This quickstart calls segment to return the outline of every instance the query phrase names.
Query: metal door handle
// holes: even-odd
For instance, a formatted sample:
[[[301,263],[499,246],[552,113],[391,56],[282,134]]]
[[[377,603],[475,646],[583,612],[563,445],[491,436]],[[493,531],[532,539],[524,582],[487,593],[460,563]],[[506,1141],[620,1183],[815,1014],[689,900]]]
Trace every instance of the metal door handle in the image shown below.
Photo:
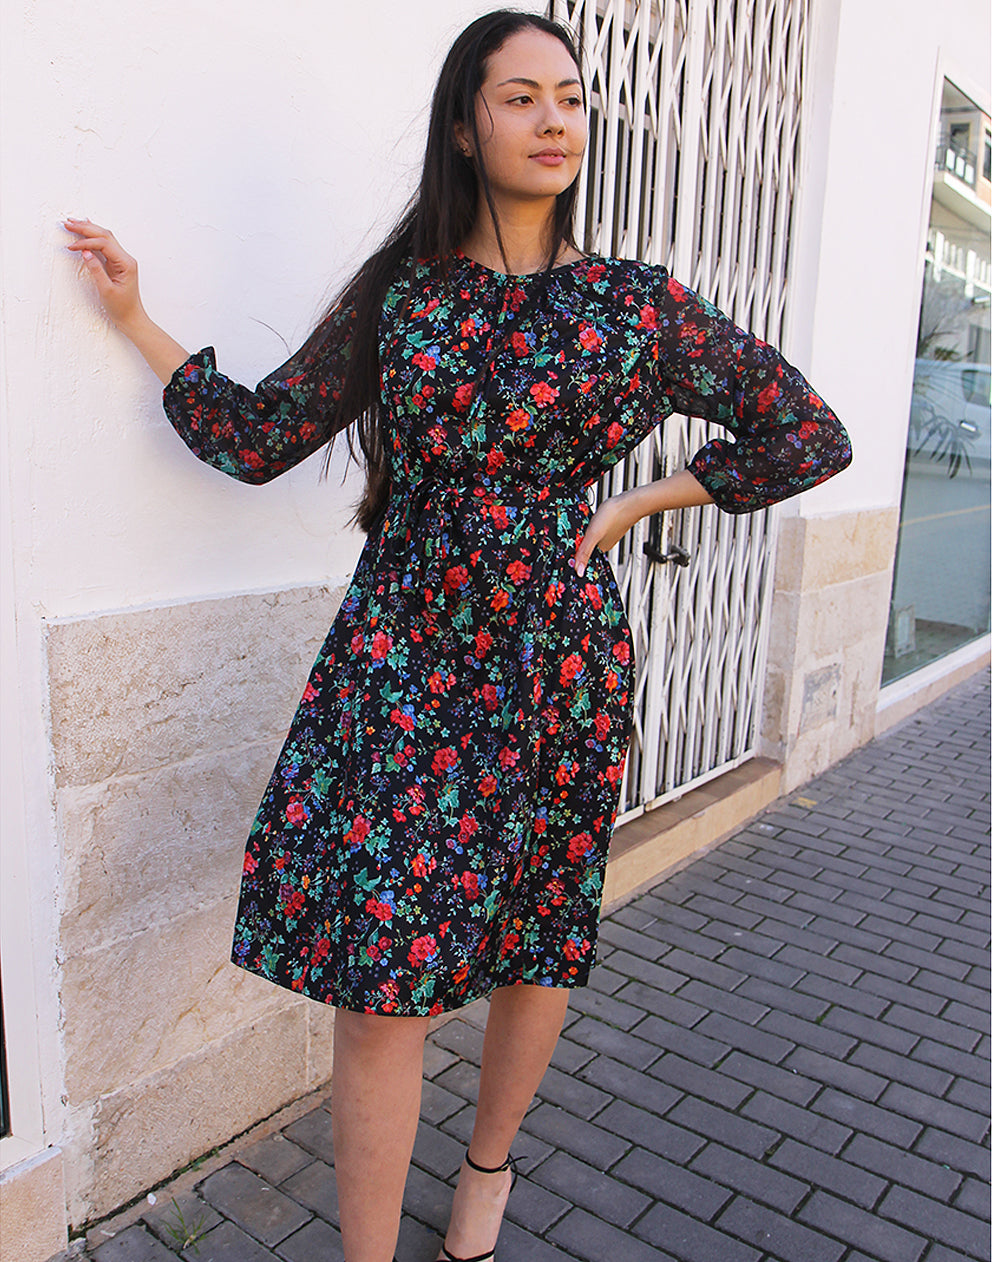
[[[687,550],[676,544],[671,545],[670,551],[663,553],[650,541],[644,541],[643,548],[645,553],[651,560],[663,564],[671,562],[679,566],[685,567],[689,566],[690,556]]]

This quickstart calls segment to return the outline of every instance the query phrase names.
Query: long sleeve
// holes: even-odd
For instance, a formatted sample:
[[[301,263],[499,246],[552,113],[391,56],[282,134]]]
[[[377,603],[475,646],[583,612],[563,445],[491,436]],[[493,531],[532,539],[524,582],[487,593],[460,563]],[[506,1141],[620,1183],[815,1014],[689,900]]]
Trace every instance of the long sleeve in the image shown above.
[[[718,309],[661,270],[654,305],[641,311],[641,321],[656,328],[650,371],[674,411],[720,423],[733,435],[733,440],[714,438],[697,451],[686,466],[724,512],[739,513],[759,510],[812,487],[844,469],[851,462],[851,443],[841,422],[800,373],[771,346],[739,327]]]
[[[251,390],[218,372],[212,346],[198,351],[176,370],[163,392],[163,406],[169,420],[193,454],[239,481],[258,484],[271,480],[311,455],[333,436],[329,418],[323,425],[313,419],[308,408],[315,389],[326,399],[328,418],[340,393],[349,356],[353,311],[338,309],[329,318],[329,338],[320,375],[299,351]]]

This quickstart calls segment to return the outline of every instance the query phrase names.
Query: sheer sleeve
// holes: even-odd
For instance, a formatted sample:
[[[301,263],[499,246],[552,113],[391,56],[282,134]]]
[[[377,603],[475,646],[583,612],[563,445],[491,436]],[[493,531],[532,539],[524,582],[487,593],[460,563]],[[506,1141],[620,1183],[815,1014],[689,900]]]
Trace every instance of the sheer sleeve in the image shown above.
[[[661,270],[654,306],[641,312],[641,322],[655,325],[656,337],[652,347],[652,375],[673,411],[717,422],[728,430],[734,439],[714,438],[697,451],[686,466],[724,512],[741,513],[759,510],[808,489],[843,470],[851,461],[851,444],[842,423],[801,374],[770,345],[739,327],[717,308]]]
[[[354,317],[351,309],[338,309],[328,317],[328,338],[319,375],[311,362],[299,351],[251,390],[231,380],[217,370],[214,349],[210,346],[193,354],[174,374],[163,390],[163,407],[170,422],[196,457],[238,480],[258,484],[269,481],[315,452],[333,436],[331,413],[341,390],[350,353]],[[315,419],[311,405],[314,391],[318,391],[328,405],[318,410],[327,420]]]

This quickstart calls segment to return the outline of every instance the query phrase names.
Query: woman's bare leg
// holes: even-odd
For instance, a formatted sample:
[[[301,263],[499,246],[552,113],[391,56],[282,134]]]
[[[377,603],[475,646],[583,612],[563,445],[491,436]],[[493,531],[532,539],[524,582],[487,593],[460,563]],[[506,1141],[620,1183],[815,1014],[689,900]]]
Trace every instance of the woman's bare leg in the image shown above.
[[[345,1262],[392,1262],[399,1228],[402,1199],[420,1111],[424,1042],[430,1019],[426,1017],[397,1017],[338,1010],[335,1019],[332,1088],[332,1113],[335,1165]]]
[[[567,1008],[568,989],[520,985],[496,989],[492,994],[484,1043],[478,1105],[469,1151],[476,1164],[494,1168],[505,1161],[512,1142],[546,1070],[558,1038]],[[483,1174],[462,1163],[445,1244],[451,1255],[464,1258],[484,1254],[496,1238],[510,1184],[510,1173]]]

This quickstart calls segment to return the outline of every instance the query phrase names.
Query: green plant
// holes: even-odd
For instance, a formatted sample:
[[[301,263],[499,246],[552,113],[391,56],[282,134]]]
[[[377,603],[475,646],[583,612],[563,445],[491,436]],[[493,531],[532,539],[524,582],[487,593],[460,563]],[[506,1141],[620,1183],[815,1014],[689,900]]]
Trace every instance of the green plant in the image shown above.
[[[173,1224],[163,1217],[162,1225],[163,1229],[180,1251],[192,1247],[199,1253],[198,1242],[205,1233],[206,1214],[200,1214],[192,1223],[187,1223],[182,1210],[175,1198],[171,1198],[176,1220]]]

